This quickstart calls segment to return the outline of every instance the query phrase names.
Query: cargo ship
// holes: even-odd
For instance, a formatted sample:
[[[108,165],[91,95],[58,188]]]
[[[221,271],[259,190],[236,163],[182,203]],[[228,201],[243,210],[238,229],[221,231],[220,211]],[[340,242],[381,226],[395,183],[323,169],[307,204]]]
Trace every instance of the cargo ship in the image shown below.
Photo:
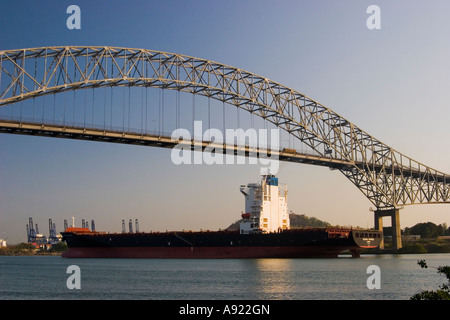
[[[348,252],[354,257],[358,257],[362,248],[376,248],[383,238],[382,231],[337,227],[315,228],[291,228],[287,206],[287,187],[279,185],[278,178],[272,175],[263,175],[261,183],[252,183],[240,186],[240,191],[245,197],[245,213],[242,213],[238,230],[201,231],[140,232],[136,229],[133,233],[130,219],[130,230],[126,232],[124,226],[121,233],[113,233],[94,231],[86,227],[82,228],[68,227],[62,234],[63,240],[68,244],[68,250],[61,256],[69,258],[337,258],[341,253]]]

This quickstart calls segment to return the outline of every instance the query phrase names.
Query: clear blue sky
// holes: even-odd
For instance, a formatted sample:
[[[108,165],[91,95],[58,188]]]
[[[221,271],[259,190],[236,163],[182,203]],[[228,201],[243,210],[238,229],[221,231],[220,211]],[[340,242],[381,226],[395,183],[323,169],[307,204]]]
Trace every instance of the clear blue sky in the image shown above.
[[[58,45],[85,45],[130,47],[175,52],[212,60],[247,70],[268,78],[301,92],[325,105],[393,148],[436,169],[450,173],[450,98],[448,91],[450,80],[450,2],[445,0],[425,1],[368,1],[356,0],[334,1],[233,1],[74,1],[3,0],[0,15],[0,50]],[[83,218],[96,220],[97,229],[120,231],[122,219],[139,219],[141,230],[212,229],[224,228],[239,218],[245,202],[239,191],[239,185],[259,181],[259,168],[252,166],[176,166],[171,162],[169,150],[102,143],[64,140],[2,134],[0,138],[0,236],[12,244],[26,240],[25,227],[31,215],[41,232],[48,235],[48,219],[52,218],[61,232],[64,220],[75,216],[78,226]],[[320,167],[282,163],[278,176],[289,188],[288,202],[290,209],[336,224],[373,227],[373,217],[370,202],[341,173]],[[419,205],[406,207],[401,212],[401,228],[421,222],[450,223],[450,205]],[[381,30],[370,30],[366,27],[367,7],[375,3],[381,7]],[[74,3],[81,8],[81,30],[68,30],[66,8]]]

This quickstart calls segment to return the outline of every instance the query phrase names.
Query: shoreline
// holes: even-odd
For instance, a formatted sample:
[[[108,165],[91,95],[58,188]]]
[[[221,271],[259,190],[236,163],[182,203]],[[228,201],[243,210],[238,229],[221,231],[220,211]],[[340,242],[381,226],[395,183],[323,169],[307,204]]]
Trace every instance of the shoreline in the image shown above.
[[[1,250],[0,252],[0,256],[57,256],[59,255],[60,257],[63,252],[22,252],[18,251],[8,252],[2,252],[5,250]]]
[[[450,251],[436,251],[432,252],[426,251],[427,252],[419,251],[406,251],[401,249],[396,251],[391,249],[382,249],[384,250],[376,249],[367,249],[361,250],[360,255],[385,255],[389,254],[393,255],[422,254],[441,254],[450,253]],[[60,256],[66,251],[56,252],[27,252],[17,251],[5,252],[5,250],[0,250],[0,256]],[[343,252],[339,255],[344,255],[349,254],[348,252]]]
[[[359,254],[374,254],[378,255],[391,254],[422,254],[445,253],[450,253],[450,240],[446,239],[423,239],[416,241],[411,241],[403,242],[403,247],[398,250],[393,250],[391,241],[385,241],[385,249],[362,249]],[[67,247],[61,247],[56,250],[52,250],[48,251],[24,247],[23,244],[0,248],[0,256],[60,256],[67,251]],[[345,254],[344,252],[340,254]]]

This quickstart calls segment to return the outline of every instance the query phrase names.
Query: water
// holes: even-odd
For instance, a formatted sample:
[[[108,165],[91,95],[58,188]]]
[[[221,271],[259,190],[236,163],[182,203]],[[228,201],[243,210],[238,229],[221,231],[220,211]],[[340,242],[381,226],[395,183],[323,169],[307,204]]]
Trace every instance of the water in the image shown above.
[[[253,300],[344,299],[369,300],[367,299],[399,300],[408,299],[417,292],[423,290],[435,290],[447,280],[444,276],[437,274],[437,270],[433,268],[442,265],[450,265],[450,254],[423,254],[419,255],[364,255],[357,259],[346,258],[332,259],[234,259],[227,260],[213,259],[204,260],[186,259],[67,259],[56,256],[0,256],[0,300],[9,299],[65,299],[98,299],[102,300],[117,299],[127,300],[148,299],[194,300],[213,299]],[[381,288],[369,290],[367,286],[367,279],[372,275],[366,271],[369,265],[376,265],[380,267],[381,275]],[[66,282],[71,275],[66,272],[69,265],[79,265],[81,289],[68,289]],[[429,269],[422,269],[417,264],[417,260],[426,259]]]

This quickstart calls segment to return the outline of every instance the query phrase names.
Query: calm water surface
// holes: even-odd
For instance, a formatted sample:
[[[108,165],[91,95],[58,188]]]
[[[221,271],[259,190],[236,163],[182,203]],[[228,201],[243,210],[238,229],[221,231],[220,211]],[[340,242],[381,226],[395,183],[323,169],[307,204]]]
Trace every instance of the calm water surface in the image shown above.
[[[407,299],[421,290],[435,290],[447,280],[444,276],[437,274],[435,267],[442,265],[450,265],[450,254],[422,254],[418,255],[364,255],[358,259],[344,258],[334,259],[211,259],[206,260],[184,259],[67,259],[56,256],[0,256],[0,299],[150,299],[281,299],[285,300],[302,299],[364,299],[393,299],[398,300]],[[81,289],[68,289],[66,283],[71,274],[65,273],[70,265],[78,265],[81,272]],[[371,265],[378,265],[381,271],[381,289],[368,289],[366,283],[370,275],[366,269]],[[425,259],[430,267],[422,270],[417,264],[417,260]]]

